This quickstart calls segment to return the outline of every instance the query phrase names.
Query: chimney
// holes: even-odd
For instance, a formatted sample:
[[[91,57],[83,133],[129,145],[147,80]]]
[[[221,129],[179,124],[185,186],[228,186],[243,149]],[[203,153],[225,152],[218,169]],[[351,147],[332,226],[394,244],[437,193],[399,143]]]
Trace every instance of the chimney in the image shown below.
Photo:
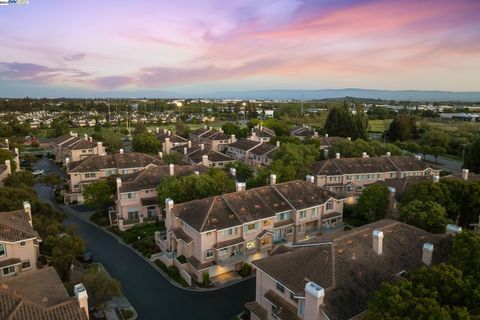
[[[184,155],[187,155],[187,152],[188,148],[186,147],[184,147]]]
[[[232,134],[231,137],[231,143],[232,143],[236,142],[236,138],[235,134]]]
[[[91,142],[93,142],[93,139],[90,135],[89,140]]]
[[[367,158],[368,156],[366,152],[362,152],[362,158]]]
[[[14,152],[16,156],[17,156],[21,155],[19,153],[19,149],[18,148],[14,148]]]
[[[5,159],[5,164],[7,168],[6,169],[7,174],[11,175],[10,174],[12,173],[11,168],[11,161],[7,159],[6,161]]]
[[[326,138],[330,137],[329,136],[326,132],[325,137]]]
[[[119,153],[122,154],[124,153],[124,151],[122,147],[120,150],[119,148]]]
[[[166,134],[167,133],[167,129],[163,129],[163,133]]]
[[[350,141],[351,141],[351,137],[347,137],[347,140]]]
[[[230,174],[234,177],[236,177],[236,168],[231,167],[230,170]]]
[[[211,125],[209,128],[210,132],[212,129]]]
[[[389,157],[391,156],[391,152],[386,152],[386,156]]]
[[[440,176],[434,175],[433,177],[433,181],[434,183],[438,183],[440,180]]]
[[[29,222],[31,226],[33,226],[32,221],[32,217],[31,206],[29,201],[24,201],[23,204],[24,212],[28,215],[29,219]]]
[[[69,136],[75,136],[75,135],[71,130],[69,134],[71,135]]]
[[[122,185],[122,181],[120,177],[117,177],[116,180],[117,191]]]
[[[469,173],[469,169],[463,169],[462,172],[462,179],[467,180],[468,180]]]
[[[336,159],[340,159],[340,153],[336,153],[335,156]]]
[[[9,139],[6,139],[4,140],[6,145],[7,145],[8,148],[9,144]]]
[[[314,183],[315,179],[313,175],[306,175],[306,181],[312,183]]]
[[[101,142],[97,142],[97,153],[100,155],[104,155],[103,148],[103,143]]]
[[[252,131],[251,135],[252,137],[256,137],[256,132],[254,132]]]
[[[280,147],[280,141],[276,141],[276,146],[277,148]]]
[[[224,133],[223,129],[219,129],[219,131],[220,133]]]
[[[74,286],[74,290],[75,296],[80,307],[83,311],[88,319],[89,319],[88,295],[88,294],[83,284],[81,283]]]
[[[314,131],[314,137],[318,137],[319,136],[317,131]]]
[[[67,167],[70,162],[70,158],[68,157],[67,157],[65,159],[65,164]]]
[[[209,165],[209,160],[208,155],[203,155],[202,158],[202,165],[203,165],[208,167]]]
[[[171,131],[169,129],[167,132],[168,136],[171,136]]]
[[[430,266],[432,262],[432,258],[433,254],[434,246],[432,243],[427,243],[424,243],[422,250],[422,261],[425,265]]]
[[[421,156],[419,155],[415,155],[415,159],[421,161]]]
[[[161,152],[158,152],[158,157],[161,159],[163,159],[163,152],[159,151]]]
[[[174,164],[169,164],[169,172],[170,176],[173,176],[174,174]]]
[[[160,132],[160,128],[158,127],[156,127],[156,133],[159,134]]]
[[[190,148],[192,147],[192,142],[189,140],[187,144],[187,147]]]
[[[324,155],[324,159],[328,159],[329,155],[329,149],[325,148],[323,151]]]
[[[165,198],[165,203],[166,221],[166,225],[167,231],[171,230],[173,227],[174,223],[174,219],[171,212],[174,206],[174,202],[171,198],[167,198],[166,200]]]
[[[277,178],[275,174],[270,174],[270,185],[275,185],[276,183]]]
[[[453,224],[448,224],[446,228],[446,233],[454,236],[462,232],[462,228],[460,226]]]
[[[204,125],[204,129],[207,129],[207,127],[208,126]]]
[[[381,255],[383,251],[383,240],[384,236],[383,231],[377,229],[373,231],[373,250],[379,255]]]
[[[195,176],[199,176],[200,172],[198,171],[194,171],[194,174]]]
[[[246,183],[242,182],[236,182],[236,192],[238,192],[245,191],[246,189]]]
[[[320,308],[324,303],[325,292],[324,288],[323,288],[315,283],[310,281],[305,286],[305,302],[304,315],[304,319],[308,320],[313,319],[321,319],[320,312],[321,314]]]
[[[88,135],[86,134],[84,134],[84,140],[88,141]]]
[[[204,150],[205,146],[204,144],[200,144],[200,149],[203,150]]]

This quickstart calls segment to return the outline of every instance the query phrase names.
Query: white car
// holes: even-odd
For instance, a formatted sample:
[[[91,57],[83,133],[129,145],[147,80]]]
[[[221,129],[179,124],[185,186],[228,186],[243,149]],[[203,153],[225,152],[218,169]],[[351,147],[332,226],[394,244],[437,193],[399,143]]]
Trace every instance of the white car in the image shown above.
[[[36,170],[31,173],[35,176],[44,174],[44,170]]]

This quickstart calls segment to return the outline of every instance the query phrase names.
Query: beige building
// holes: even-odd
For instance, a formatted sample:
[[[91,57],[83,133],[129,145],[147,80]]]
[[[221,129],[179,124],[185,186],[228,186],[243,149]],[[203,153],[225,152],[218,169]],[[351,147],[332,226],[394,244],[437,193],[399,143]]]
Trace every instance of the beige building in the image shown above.
[[[240,140],[228,145],[226,153],[235,160],[244,162],[245,164],[253,167],[262,165],[266,166],[271,164],[274,151],[280,146],[280,142],[278,140],[275,144],[265,143],[261,141],[247,140]]]
[[[273,130],[260,125],[258,125],[251,129],[250,137],[248,139],[253,141],[264,142],[270,142],[270,140],[276,136],[275,131]]]
[[[121,149],[119,153],[106,155],[97,155],[91,156],[79,161],[71,162],[67,159],[67,173],[69,177],[68,181],[69,189],[64,195],[65,204],[83,203],[84,199],[82,194],[84,187],[100,179],[104,179],[113,176],[120,176],[139,171],[152,166],[160,166],[165,164],[160,158],[145,154],[133,152],[125,153]]]
[[[181,165],[181,166],[170,164],[171,165],[151,166],[145,169],[116,178],[117,191],[115,205],[115,211],[110,211],[110,217],[112,224],[116,224],[122,231],[139,223],[152,222],[163,219],[161,210],[158,205],[158,199],[156,189],[166,177],[173,176],[183,176],[202,173],[209,169],[203,165]]]
[[[200,128],[191,132],[189,136],[190,140],[195,144],[204,144],[206,148],[215,151],[220,152],[224,152],[226,149],[228,144],[234,143],[236,140],[235,135],[228,135],[223,132],[223,130],[216,130],[211,127],[204,126],[204,128]]]
[[[156,129],[156,134],[157,138],[160,142],[162,145],[162,152],[166,154],[169,154],[172,148],[180,146],[187,146],[190,142],[186,139],[173,133],[170,131],[165,129],[162,131],[160,131],[160,127]]]
[[[186,163],[193,164],[202,164],[208,167],[224,168],[227,164],[233,161],[232,158],[223,153],[206,148],[204,144],[196,145],[192,146],[190,140],[187,146],[178,146],[171,149],[171,152],[176,152],[182,154],[183,158],[182,160]]]
[[[294,181],[286,183],[275,184],[276,177],[272,175],[271,185],[245,191],[245,183],[238,183],[236,192],[175,205],[171,199],[166,199],[166,235],[156,234],[156,242],[164,254],[171,257],[186,256],[187,263],[180,266],[184,271],[201,281],[203,273],[208,272],[211,277],[238,269],[245,263],[267,256],[275,246],[284,243],[296,243],[316,237],[321,231],[342,223],[343,203],[332,197],[330,193],[307,181]]]
[[[337,153],[336,158],[320,161],[313,164],[311,173],[314,175],[316,185],[330,191],[334,192],[338,197],[345,198],[348,203],[354,203],[363,190],[365,185],[371,184],[380,181],[384,181],[389,179],[411,177],[426,176],[439,177],[441,170],[426,162],[422,161],[418,158],[407,156],[395,156],[369,157],[365,153],[362,158],[341,158]]]
[[[255,320],[298,319],[298,320],[361,319],[365,312],[372,293],[380,288],[383,282],[395,283],[406,271],[422,266],[448,261],[452,237],[446,234],[438,235],[392,220],[383,220],[352,230],[326,234],[305,246],[280,247],[269,257],[252,262],[257,269],[256,278],[256,300],[245,305],[250,312],[250,319]]]
[[[74,286],[74,297],[70,297],[64,285],[53,267],[48,267],[38,270],[22,274],[15,277],[4,278],[0,279],[0,313],[1,319],[24,320],[88,320],[88,296],[87,292],[82,284],[78,284]]]
[[[72,133],[62,136],[58,137],[54,139],[50,142],[50,147],[52,151],[55,156],[55,161],[61,162],[66,165],[67,158],[70,162],[74,161],[78,161],[90,156],[95,155],[105,155],[106,153],[105,149],[102,142],[98,142],[94,141],[90,136],[84,135],[83,139],[78,137],[78,133],[74,133],[70,132]]]
[[[37,269],[37,261],[39,254],[39,246],[40,238],[38,234],[32,227],[32,219],[30,203],[24,201],[24,208],[20,210],[8,212],[0,212],[0,270],[1,268],[0,280],[9,277]]]

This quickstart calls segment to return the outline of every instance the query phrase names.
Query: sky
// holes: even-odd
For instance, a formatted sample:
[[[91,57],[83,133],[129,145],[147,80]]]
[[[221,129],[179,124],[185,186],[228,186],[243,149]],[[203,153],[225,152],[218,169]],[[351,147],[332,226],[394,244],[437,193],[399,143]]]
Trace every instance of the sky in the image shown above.
[[[361,88],[403,90],[428,90],[480,91],[480,0],[328,0],[184,0],[164,1],[155,0],[117,1],[30,0],[28,4],[0,6],[0,96],[70,96],[108,92],[113,96],[122,92],[154,91],[193,94],[243,90]]]

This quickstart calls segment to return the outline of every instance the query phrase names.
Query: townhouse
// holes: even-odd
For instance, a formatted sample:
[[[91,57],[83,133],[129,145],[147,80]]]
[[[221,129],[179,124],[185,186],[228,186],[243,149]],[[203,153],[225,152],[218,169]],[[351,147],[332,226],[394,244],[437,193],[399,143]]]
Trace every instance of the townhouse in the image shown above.
[[[190,140],[187,146],[180,146],[172,148],[170,152],[177,152],[183,155],[183,162],[191,164],[202,164],[208,167],[212,167],[223,168],[229,163],[234,160],[229,156],[220,152],[205,148],[205,145],[203,144],[192,146]]]
[[[88,294],[83,284],[76,284],[73,289],[74,293],[74,297],[70,296],[60,278],[53,267],[45,267],[45,268],[11,277],[0,279],[0,289],[1,313],[2,319],[29,320],[44,320],[48,319],[63,320],[89,320]]]
[[[265,127],[261,125],[257,125],[251,129],[251,131],[250,135],[248,139],[253,141],[266,142],[270,142],[270,140],[276,136],[275,131],[271,129]]]
[[[189,144],[189,141],[186,139],[173,133],[170,131],[165,129],[161,132],[159,128],[156,129],[156,134],[157,138],[160,142],[162,145],[162,152],[168,155],[173,147],[181,146],[185,146]]]
[[[11,175],[12,171],[11,165],[11,161],[7,159],[4,163],[0,165],[0,185],[4,185],[3,184],[6,178]]]
[[[61,164],[66,164],[67,157],[70,161],[78,161],[90,156],[95,155],[105,155],[106,153],[105,149],[102,142],[97,142],[87,135],[84,135],[83,139],[78,137],[79,134],[70,132],[70,134],[58,137],[50,141],[50,147],[55,157],[55,161],[63,163]]]
[[[83,203],[84,199],[82,194],[85,186],[90,184],[100,179],[104,179],[112,176],[123,175],[139,171],[151,166],[160,166],[165,164],[160,158],[145,154],[133,152],[125,153],[121,148],[119,153],[106,155],[96,155],[85,158],[79,161],[70,162],[68,158],[66,160],[69,190],[64,195],[64,200],[66,204]]]
[[[239,140],[227,146],[227,155],[231,156],[235,161],[241,161],[250,166],[269,165],[273,160],[273,154],[275,150],[279,148],[281,142],[277,141],[276,144],[265,143],[261,141],[247,140]]]
[[[207,171],[209,167],[202,165],[179,165],[169,164],[171,165],[151,166],[139,171],[125,175],[116,178],[116,184],[117,188],[115,206],[115,211],[110,211],[110,220],[112,224],[117,225],[121,231],[134,226],[134,225],[147,222],[153,222],[163,219],[161,210],[158,205],[158,199],[156,189],[166,177],[173,176],[183,176],[202,173]]]
[[[394,220],[381,220],[354,230],[331,233],[323,236],[306,246],[280,247],[270,256],[253,262],[256,269],[256,300],[245,305],[250,314],[250,320],[298,319],[303,320],[334,320],[361,319],[366,311],[369,299],[374,291],[379,289],[382,283],[387,282],[392,283],[398,280],[405,272],[423,265],[435,264],[447,261],[452,243],[452,236],[445,234],[439,235],[430,233]]]
[[[200,128],[191,132],[189,138],[193,143],[198,144],[204,144],[206,148],[219,152],[224,152],[228,144],[235,143],[236,139],[235,135],[228,135],[223,132],[223,130],[216,130],[211,127],[204,126],[204,128]]]
[[[369,157],[365,152],[361,158],[340,158],[340,154],[336,154],[336,158],[316,162],[312,165],[311,174],[315,176],[315,183],[319,186],[333,192],[339,197],[344,198],[349,203],[355,203],[359,196],[363,190],[365,185],[380,181],[396,178],[426,176],[439,177],[441,170],[422,160],[418,157],[402,156],[390,156],[388,152],[386,156],[378,157]]]
[[[302,126],[298,126],[293,128],[290,132],[290,135],[293,137],[297,138],[302,141],[313,137],[314,136],[314,132],[313,131],[309,126],[303,125]]]
[[[8,277],[37,269],[37,261],[39,254],[39,243],[41,240],[37,232],[33,229],[30,202],[24,202],[23,209],[9,212],[0,212],[0,266],[1,272],[0,277],[0,281]]]
[[[183,255],[188,263],[182,264],[182,269],[195,278],[202,279],[202,274],[208,272],[211,277],[241,268],[242,264],[268,255],[275,246],[284,243],[295,243],[316,237],[320,232],[342,223],[343,204],[328,192],[314,185],[313,179],[276,184],[276,176],[271,175],[271,185],[245,191],[245,183],[237,182],[237,192],[225,194],[175,205],[172,199],[166,199],[166,234],[156,234],[156,243],[164,254],[176,257]]]

